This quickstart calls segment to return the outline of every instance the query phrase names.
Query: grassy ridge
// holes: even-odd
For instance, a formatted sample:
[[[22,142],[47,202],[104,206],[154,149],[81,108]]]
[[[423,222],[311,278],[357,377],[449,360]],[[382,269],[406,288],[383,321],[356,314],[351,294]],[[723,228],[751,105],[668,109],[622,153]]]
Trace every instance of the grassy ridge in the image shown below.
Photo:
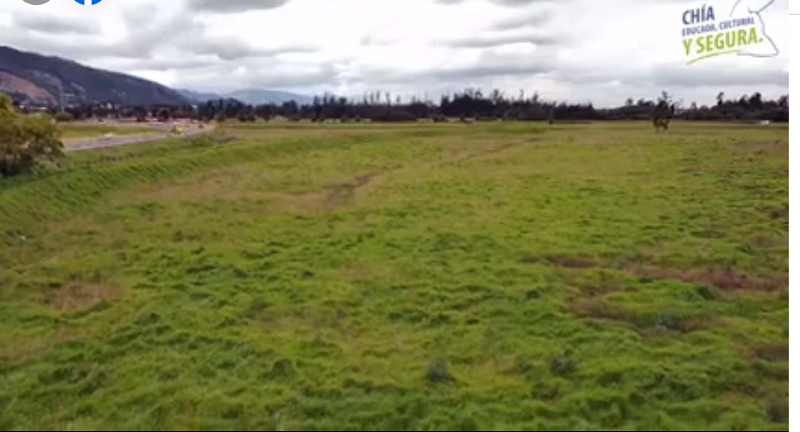
[[[457,125],[381,128],[373,126],[231,127],[239,141],[198,147],[184,142],[75,154],[62,171],[49,177],[0,184],[0,235],[5,235],[0,263],[0,426],[7,429],[179,429],[391,429],[785,429],[788,423],[788,180],[787,130],[679,124],[672,133],[656,136],[646,124],[620,123],[540,129],[519,124]]]
[[[62,124],[61,128],[63,132],[63,138],[68,140],[92,138],[98,137],[110,133],[117,135],[124,135],[148,133],[152,133],[154,129],[144,126],[121,126],[96,124],[67,123],[69,124]]]
[[[58,170],[44,173],[35,179],[9,179],[0,188],[0,226],[19,226],[31,221],[37,222],[67,216],[69,212],[94,202],[110,191],[135,184],[156,182],[162,179],[225,165],[257,160],[265,157],[302,152],[315,148],[348,147],[370,137],[344,136],[332,141],[311,141],[299,139],[284,139],[273,142],[268,146],[244,142],[224,146],[217,142],[219,137],[173,140],[140,146],[112,148],[104,151],[82,152],[64,162]]]

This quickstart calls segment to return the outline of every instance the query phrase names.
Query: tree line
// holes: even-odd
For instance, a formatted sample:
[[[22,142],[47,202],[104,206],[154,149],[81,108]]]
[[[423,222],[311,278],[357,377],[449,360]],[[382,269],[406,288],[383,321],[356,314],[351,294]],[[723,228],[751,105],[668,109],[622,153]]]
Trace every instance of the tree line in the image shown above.
[[[221,99],[190,106],[127,107],[103,104],[72,106],[59,113],[53,112],[61,120],[81,120],[91,118],[135,118],[142,122],[152,117],[164,121],[172,119],[192,119],[202,121],[216,121],[235,120],[244,121],[269,120],[280,117],[293,121],[390,122],[408,122],[422,120],[441,122],[454,119],[466,122],[488,120],[565,122],[611,120],[651,120],[668,103],[671,118],[687,120],[718,121],[758,121],[789,122],[789,98],[785,95],[775,100],[767,100],[759,92],[731,99],[721,92],[717,97],[717,103],[711,106],[692,103],[687,106],[681,101],[675,102],[667,91],[654,100],[628,98],[622,106],[611,108],[597,108],[591,103],[569,103],[543,100],[538,94],[510,96],[498,90],[486,93],[478,89],[466,89],[459,92],[443,95],[435,102],[426,98],[412,98],[406,101],[387,92],[374,92],[357,99],[327,94],[316,97],[308,104],[299,104],[293,101],[280,104],[249,105],[233,99]]]

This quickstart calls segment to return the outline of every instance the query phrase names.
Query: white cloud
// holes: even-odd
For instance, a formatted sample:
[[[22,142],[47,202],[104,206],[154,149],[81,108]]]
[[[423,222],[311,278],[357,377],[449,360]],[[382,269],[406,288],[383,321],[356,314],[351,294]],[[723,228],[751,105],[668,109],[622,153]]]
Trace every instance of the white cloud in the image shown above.
[[[762,59],[727,56],[686,66],[680,36],[682,11],[703,3],[678,0],[461,0],[271,0],[267,1],[151,0],[103,2],[90,8],[65,0],[33,8],[19,0],[5,0],[0,8],[0,44],[70,58],[95,66],[131,73],[177,87],[216,91],[250,87],[270,88],[312,93],[327,91],[353,93],[381,90],[404,95],[432,95],[465,87],[499,88],[507,93],[538,92],[544,97],[594,102],[602,106],[622,103],[627,97],[654,97],[664,88],[686,101],[711,102],[719,90],[731,94],[760,91],[769,97],[788,92],[788,54]],[[770,26],[770,34],[780,47],[788,45],[788,0],[778,0],[764,15]],[[734,0],[717,0],[721,8]]]

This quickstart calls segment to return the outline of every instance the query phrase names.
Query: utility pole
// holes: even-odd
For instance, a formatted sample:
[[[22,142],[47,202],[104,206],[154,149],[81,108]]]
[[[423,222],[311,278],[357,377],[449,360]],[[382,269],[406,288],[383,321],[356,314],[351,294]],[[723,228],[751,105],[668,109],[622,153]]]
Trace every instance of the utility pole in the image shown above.
[[[59,112],[63,113],[64,111],[64,95],[63,84],[60,80],[58,84],[59,92]]]

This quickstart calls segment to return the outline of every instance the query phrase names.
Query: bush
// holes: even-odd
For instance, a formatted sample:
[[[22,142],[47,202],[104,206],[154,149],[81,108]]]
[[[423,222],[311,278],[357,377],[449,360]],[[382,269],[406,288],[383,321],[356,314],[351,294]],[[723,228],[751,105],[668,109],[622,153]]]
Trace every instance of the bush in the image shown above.
[[[15,111],[9,97],[0,94],[0,177],[9,177],[32,172],[42,160],[52,161],[63,156],[63,145],[59,138],[59,131],[51,118],[43,115],[26,116]]]
[[[68,112],[59,112],[54,117],[57,122],[61,123],[66,122],[70,122],[74,121],[74,116]]]
[[[71,114],[67,112],[61,112],[56,114],[54,118],[55,118],[57,122],[62,123],[68,123],[72,121],[75,121],[75,117]]]
[[[452,383],[453,379],[448,370],[447,360],[443,358],[435,358],[429,365],[426,374],[427,381],[433,384],[447,384]]]
[[[564,354],[555,356],[550,359],[550,369],[552,374],[556,376],[565,377],[573,375],[577,370],[577,363],[569,349]]]
[[[376,122],[416,122],[417,118],[412,113],[405,111],[388,111],[386,112],[378,113],[371,115],[371,121]]]
[[[790,415],[790,410],[788,398],[779,397],[773,397],[767,404],[766,411],[769,418],[773,423],[781,424],[788,423]]]

